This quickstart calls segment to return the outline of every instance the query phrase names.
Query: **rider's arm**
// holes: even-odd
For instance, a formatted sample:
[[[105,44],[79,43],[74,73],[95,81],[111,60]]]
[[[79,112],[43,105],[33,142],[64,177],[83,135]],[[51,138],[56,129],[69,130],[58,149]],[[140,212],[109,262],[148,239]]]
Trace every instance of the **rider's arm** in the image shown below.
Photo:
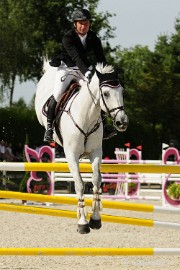
[[[80,70],[84,75],[89,70],[87,66],[85,64],[80,55],[79,49],[77,49],[77,47],[73,38],[71,35],[67,35],[63,38],[62,43],[66,51],[71,58],[75,64]]]

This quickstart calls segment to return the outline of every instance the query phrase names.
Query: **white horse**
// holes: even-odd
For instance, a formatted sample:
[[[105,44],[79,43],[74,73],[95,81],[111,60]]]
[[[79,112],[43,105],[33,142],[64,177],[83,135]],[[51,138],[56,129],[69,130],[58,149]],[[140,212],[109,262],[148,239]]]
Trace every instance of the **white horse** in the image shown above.
[[[75,189],[78,201],[78,231],[82,234],[90,232],[90,228],[95,229],[99,229],[101,225],[100,208],[101,210],[101,179],[100,166],[102,159],[102,147],[103,129],[101,117],[101,110],[105,111],[108,115],[112,117],[115,128],[119,131],[126,131],[128,124],[128,118],[124,110],[123,95],[123,88],[119,82],[112,66],[104,66],[100,62],[96,66],[96,71],[94,74],[90,83],[88,83],[84,80],[77,95],[72,97],[68,103],[61,117],[59,125],[61,134],[63,139],[63,147],[70,171],[72,173],[75,184]],[[47,119],[42,112],[42,108],[48,98],[52,95],[52,91],[55,79],[56,68],[48,66],[50,67],[44,74],[38,84],[35,100],[35,110],[40,124],[46,127],[47,123]],[[88,157],[92,165],[93,203],[93,211],[89,222],[87,222],[84,199],[84,184],[79,169],[79,159],[84,156]],[[60,142],[55,132],[54,139],[59,145]]]

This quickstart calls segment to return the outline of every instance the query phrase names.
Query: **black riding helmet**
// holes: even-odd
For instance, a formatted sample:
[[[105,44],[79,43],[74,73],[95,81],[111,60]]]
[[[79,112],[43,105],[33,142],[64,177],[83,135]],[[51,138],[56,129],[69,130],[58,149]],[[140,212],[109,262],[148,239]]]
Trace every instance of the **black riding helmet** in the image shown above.
[[[79,21],[92,20],[90,12],[86,9],[82,9],[80,10],[76,10],[73,14],[72,19],[75,23],[75,21]]]

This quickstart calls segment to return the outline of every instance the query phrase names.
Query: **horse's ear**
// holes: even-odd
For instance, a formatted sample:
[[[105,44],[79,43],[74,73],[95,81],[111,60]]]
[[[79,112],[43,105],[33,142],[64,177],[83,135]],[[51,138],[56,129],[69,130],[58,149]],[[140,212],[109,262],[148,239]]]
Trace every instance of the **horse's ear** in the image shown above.
[[[95,69],[97,76],[98,76],[100,85],[104,82],[106,81],[107,82],[111,82],[109,81],[113,82],[117,82],[115,83],[119,84],[118,74],[117,71],[111,72],[112,73],[107,73],[103,74],[101,73],[96,69]]]
[[[95,71],[97,75],[97,76],[101,82],[103,80],[103,76],[96,68]]]

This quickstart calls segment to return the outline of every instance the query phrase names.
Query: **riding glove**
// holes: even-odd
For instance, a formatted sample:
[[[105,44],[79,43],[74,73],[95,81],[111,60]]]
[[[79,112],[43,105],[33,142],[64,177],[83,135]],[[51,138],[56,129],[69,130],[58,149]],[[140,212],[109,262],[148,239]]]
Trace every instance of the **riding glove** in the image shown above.
[[[85,76],[87,79],[90,84],[91,78],[92,80],[92,75],[91,71],[87,71],[85,74]]]

